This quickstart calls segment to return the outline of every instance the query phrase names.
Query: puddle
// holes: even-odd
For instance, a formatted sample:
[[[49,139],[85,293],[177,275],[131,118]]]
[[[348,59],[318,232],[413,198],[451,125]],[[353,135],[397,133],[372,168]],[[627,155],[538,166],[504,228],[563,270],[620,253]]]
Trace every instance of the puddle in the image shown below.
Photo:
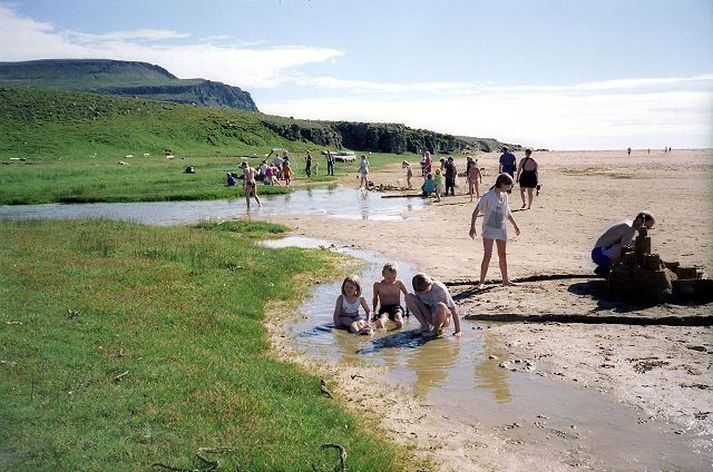
[[[354,336],[331,327],[334,304],[340,291],[341,281],[315,286],[312,297],[301,306],[299,311],[307,317],[287,324],[285,330],[297,350],[319,360],[361,365],[374,365],[388,368],[384,381],[391,385],[405,387],[425,403],[435,406],[444,415],[505,430],[509,440],[520,442],[529,454],[551,457],[554,453],[565,464],[588,463],[607,470],[708,470],[713,459],[710,438],[692,438],[674,434],[674,428],[664,422],[647,421],[634,410],[611,401],[601,394],[548,380],[537,375],[537,366],[533,372],[512,372],[498,366],[509,357],[496,347],[504,343],[489,332],[483,324],[462,320],[463,338],[426,339],[415,333],[419,321],[409,317],[401,331],[389,333],[377,330],[375,337]],[[359,273],[368,303],[371,303],[371,286],[380,276],[381,268],[388,259],[370,252],[303,237],[290,237],[266,242],[269,247],[297,246],[302,247],[324,247],[365,260],[367,266]],[[399,276],[408,285],[417,268],[399,261]]]
[[[155,225],[166,225],[189,224],[207,220],[220,219],[230,219],[248,216],[255,217],[281,215],[322,215],[337,218],[360,220],[404,220],[412,217],[409,213],[423,208],[425,204],[424,200],[417,198],[380,198],[385,194],[378,192],[370,192],[351,188],[336,187],[332,188],[299,189],[290,194],[260,196],[264,207],[258,208],[253,199],[251,208],[248,212],[244,199],[164,202],[106,203],[23,205],[0,205],[0,218],[25,219],[41,218],[54,219],[87,218],[103,218]]]

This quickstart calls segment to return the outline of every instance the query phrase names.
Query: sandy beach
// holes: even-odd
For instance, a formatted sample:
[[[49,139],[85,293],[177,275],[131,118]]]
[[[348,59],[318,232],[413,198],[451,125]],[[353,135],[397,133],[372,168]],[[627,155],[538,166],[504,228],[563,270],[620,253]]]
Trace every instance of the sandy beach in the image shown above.
[[[624,151],[536,152],[543,187],[531,210],[520,211],[521,201],[517,186],[510,197],[510,207],[523,233],[516,239],[512,230],[507,248],[510,278],[519,279],[536,275],[584,276],[592,273],[591,248],[598,235],[611,224],[645,209],[655,214],[658,223],[651,233],[653,250],[665,260],[697,267],[713,275],[713,227],[710,220],[713,201],[713,150],[634,151],[629,158]],[[530,360],[537,366],[532,374],[594,393],[606,401],[625,405],[641,422],[654,421],[675,436],[690,440],[702,452],[699,463],[711,468],[713,425],[713,338],[710,327],[545,323],[511,323],[467,322],[465,328],[489,330],[503,361]],[[634,306],[604,303],[590,290],[594,283],[586,278],[523,282],[514,287],[501,287],[496,254],[492,258],[486,289],[475,293],[472,284],[478,279],[483,240],[467,236],[474,203],[470,203],[462,179],[456,195],[431,204],[405,221],[344,220],[322,217],[276,217],[271,219],[294,227],[294,234],[341,242],[403,260],[451,285],[462,315],[485,313],[539,314],[544,313],[605,315],[625,313],[649,317],[711,314],[713,304]],[[409,392],[380,384],[373,372],[363,373],[359,367],[326,365],[295,354],[276,321],[270,326],[275,351],[283,358],[299,362],[339,386],[337,400],[378,422],[390,439],[412,447],[426,464],[423,470],[567,470],[578,469],[637,470],[633,464],[608,464],[579,446],[572,430],[551,434],[571,443],[570,454],[549,454],[547,442],[528,434],[543,424],[496,427],[444,417],[437,405],[425,405]],[[497,153],[477,155],[484,174],[481,193],[491,186],[497,174]],[[399,166],[369,175],[374,184],[404,185],[405,178]],[[272,307],[272,312],[284,320],[290,307]],[[465,157],[456,159],[459,172],[465,169]],[[357,186],[351,175],[341,184]],[[420,186],[420,176],[413,179]]]

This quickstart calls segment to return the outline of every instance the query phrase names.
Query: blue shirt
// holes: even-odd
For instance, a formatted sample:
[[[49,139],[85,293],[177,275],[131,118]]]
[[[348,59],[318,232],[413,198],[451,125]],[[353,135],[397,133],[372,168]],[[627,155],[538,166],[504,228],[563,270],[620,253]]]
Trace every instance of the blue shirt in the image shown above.
[[[502,167],[503,171],[509,173],[514,173],[516,169],[516,159],[514,155],[509,152],[504,152],[500,157],[499,162]]]
[[[436,185],[433,179],[427,179],[422,186],[422,191],[426,193],[431,193],[435,192],[436,188]]]

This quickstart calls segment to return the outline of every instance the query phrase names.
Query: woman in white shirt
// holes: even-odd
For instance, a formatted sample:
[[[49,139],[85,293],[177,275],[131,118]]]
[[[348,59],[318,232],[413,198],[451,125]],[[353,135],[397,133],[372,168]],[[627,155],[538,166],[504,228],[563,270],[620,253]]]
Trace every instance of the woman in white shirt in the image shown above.
[[[508,201],[508,194],[512,188],[515,180],[508,174],[502,172],[497,178],[494,186],[484,194],[477,204],[472,215],[469,236],[474,239],[476,235],[475,222],[479,214],[483,215],[482,235],[484,251],[481,266],[479,289],[483,287],[491,258],[494,240],[497,247],[499,262],[503,285],[515,285],[508,277],[506,254],[507,230],[506,219],[511,222],[515,230],[516,235],[520,235],[520,230],[510,211]]]

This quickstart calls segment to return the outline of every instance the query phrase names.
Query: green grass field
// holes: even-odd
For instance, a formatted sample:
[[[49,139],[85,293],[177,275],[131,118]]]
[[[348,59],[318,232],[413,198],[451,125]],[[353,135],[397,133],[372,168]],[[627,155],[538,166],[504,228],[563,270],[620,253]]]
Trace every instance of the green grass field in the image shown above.
[[[247,160],[254,166],[258,166],[266,154],[276,147],[290,150],[297,186],[331,183],[335,178],[326,176],[326,162],[317,146],[307,141],[291,141],[281,137],[264,124],[283,128],[293,122],[315,134],[327,129],[318,122],[295,120],[227,109],[188,106],[156,101],[130,99],[54,90],[0,87],[0,204],[23,204],[196,200],[234,198],[242,195],[242,189],[225,187],[226,172],[236,171],[240,160]],[[375,154],[369,155],[373,170],[408,159],[413,159],[413,155]],[[304,158],[308,149],[312,150],[314,162],[320,164],[320,176],[307,179],[304,173]],[[336,174],[356,173],[358,162],[336,164]],[[260,194],[289,192],[286,188],[259,186]],[[195,174],[183,173],[188,165],[197,169]],[[176,158],[166,159],[165,154],[170,152]]]
[[[255,245],[255,240],[286,229],[267,223],[232,222],[185,227],[158,228],[101,220],[97,221],[2,221],[0,225],[0,384],[0,470],[95,471],[149,470],[155,462],[183,468],[203,467],[193,454],[201,447],[230,447],[233,451],[206,456],[223,464],[220,470],[273,471],[333,470],[337,454],[319,449],[322,444],[336,441],[347,448],[349,470],[414,470],[406,461],[405,452],[383,441],[378,432],[343,411],[335,401],[320,395],[318,378],[270,357],[263,322],[265,303],[282,300],[297,305],[312,283],[339,275],[334,253],[293,248],[274,250]]]

